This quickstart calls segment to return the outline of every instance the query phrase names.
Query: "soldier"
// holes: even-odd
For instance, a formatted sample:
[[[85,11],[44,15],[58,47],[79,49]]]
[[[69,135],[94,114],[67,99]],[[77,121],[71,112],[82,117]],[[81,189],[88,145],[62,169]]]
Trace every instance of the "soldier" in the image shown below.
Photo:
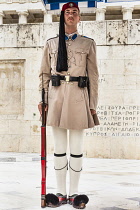
[[[45,98],[47,114],[47,125],[52,127],[54,142],[54,166],[56,174],[57,186],[57,195],[47,194],[46,198],[47,206],[50,207],[57,207],[68,202],[70,204],[75,208],[81,209],[85,208],[88,198],[86,195],[78,195],[78,186],[81,170],[82,172],[83,142],[83,133],[85,129],[94,127],[93,116],[96,112],[98,93],[98,73],[96,57],[96,45],[94,40],[80,35],[77,31],[77,25],[80,20],[80,13],[79,8],[76,3],[70,2],[63,5],[60,18],[59,37],[55,37],[48,40],[45,45],[41,66],[40,77],[40,90],[42,87],[42,79],[45,90]],[[69,193],[67,199],[66,182],[66,176],[68,167],[69,168],[70,178]],[[68,163],[67,154],[67,131],[69,131],[69,143],[70,157]],[[42,115],[41,105],[41,101],[38,106],[40,112]]]

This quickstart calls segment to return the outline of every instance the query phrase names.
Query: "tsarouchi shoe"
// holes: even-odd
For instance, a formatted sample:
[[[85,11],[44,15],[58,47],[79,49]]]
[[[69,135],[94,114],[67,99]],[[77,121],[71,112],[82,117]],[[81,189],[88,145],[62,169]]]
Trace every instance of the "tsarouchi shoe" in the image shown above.
[[[68,199],[70,206],[71,204],[74,208],[79,209],[84,209],[85,208],[87,203],[88,203],[89,199],[86,195],[79,195],[75,194],[71,196],[70,195]]]
[[[58,207],[61,205],[68,203],[67,202],[67,196],[65,195],[63,195],[59,193],[55,194],[57,195],[50,193],[45,196],[46,198],[46,206],[49,207],[53,208]]]

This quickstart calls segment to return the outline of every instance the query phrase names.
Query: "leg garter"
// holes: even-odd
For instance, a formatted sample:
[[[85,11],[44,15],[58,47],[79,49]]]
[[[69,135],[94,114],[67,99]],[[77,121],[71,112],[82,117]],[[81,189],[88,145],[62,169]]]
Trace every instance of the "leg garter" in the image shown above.
[[[57,157],[61,157],[66,156],[66,153],[60,154],[58,154],[54,153],[54,156]],[[59,169],[57,169],[54,167],[55,170],[61,170],[67,167],[68,165],[68,161],[67,164],[63,167]]]
[[[71,157],[75,158],[79,158],[83,157],[83,154],[78,155],[70,154]],[[82,167],[81,170],[78,171],[73,169],[70,165],[70,162],[69,165],[70,169],[74,171],[75,172],[81,172],[82,171]]]

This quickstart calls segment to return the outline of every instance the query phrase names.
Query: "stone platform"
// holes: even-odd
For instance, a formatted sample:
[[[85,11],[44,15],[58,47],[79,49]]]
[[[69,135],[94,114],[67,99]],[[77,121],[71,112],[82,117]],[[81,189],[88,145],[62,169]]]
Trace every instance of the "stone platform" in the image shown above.
[[[83,172],[81,176],[79,191],[81,193],[86,193],[89,197],[90,200],[87,206],[86,210],[140,210],[140,160],[101,159],[89,158],[85,158],[84,163]],[[40,154],[36,153],[0,153],[0,210],[40,210],[41,175]],[[53,163],[53,156],[49,154],[47,165],[48,166],[47,173],[47,193],[53,192],[54,194],[56,191],[56,183],[54,174]],[[68,204],[56,209],[61,209],[65,210],[74,208]]]

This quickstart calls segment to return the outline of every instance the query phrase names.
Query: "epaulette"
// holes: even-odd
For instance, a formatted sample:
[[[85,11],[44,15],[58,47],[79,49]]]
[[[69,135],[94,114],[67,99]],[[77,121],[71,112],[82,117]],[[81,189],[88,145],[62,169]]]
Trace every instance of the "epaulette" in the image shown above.
[[[93,41],[95,40],[91,38],[86,36],[81,35],[81,37],[87,38],[93,40]]]
[[[58,37],[58,34],[57,36],[50,38],[46,41],[48,41],[52,39],[54,39]]]

